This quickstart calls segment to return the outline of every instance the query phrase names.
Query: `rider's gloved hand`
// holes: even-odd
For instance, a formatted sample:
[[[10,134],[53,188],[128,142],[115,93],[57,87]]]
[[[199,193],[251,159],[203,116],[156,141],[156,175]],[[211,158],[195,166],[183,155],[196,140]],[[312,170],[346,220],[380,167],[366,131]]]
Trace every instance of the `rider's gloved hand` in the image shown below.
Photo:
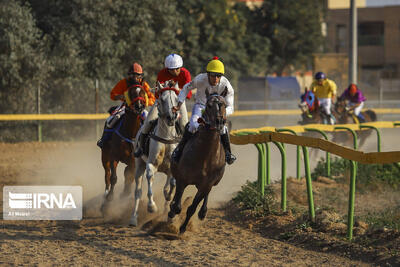
[[[172,112],[175,113],[179,111],[182,104],[182,102],[178,102],[177,106],[172,107]]]

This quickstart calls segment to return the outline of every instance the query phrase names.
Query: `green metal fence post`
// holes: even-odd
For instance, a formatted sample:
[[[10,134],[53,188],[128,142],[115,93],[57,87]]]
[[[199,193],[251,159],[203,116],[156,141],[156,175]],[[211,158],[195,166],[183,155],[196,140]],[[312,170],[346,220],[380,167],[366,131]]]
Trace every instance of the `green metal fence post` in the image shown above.
[[[309,208],[309,212],[310,220],[313,221],[314,221],[315,216],[314,205],[312,187],[311,174],[310,167],[309,156],[307,147],[303,146],[302,147],[304,159],[305,171],[306,175],[307,191]]]
[[[377,135],[377,151],[380,152],[381,152],[381,137],[379,129],[373,126],[367,125],[360,125],[360,129],[366,128],[373,129],[376,131]]]
[[[279,142],[273,141],[273,142],[278,148],[280,150],[282,163],[281,164],[281,207],[282,211],[286,211],[287,194],[287,190],[286,171],[286,155],[284,146]]]
[[[266,181],[266,154],[265,156],[266,151],[265,146],[263,143],[259,143],[255,145],[258,151],[258,172],[257,183],[259,188],[259,192],[264,196],[265,190],[264,192]],[[235,134],[239,136],[258,134],[257,133],[253,132],[239,132]]]
[[[355,192],[356,175],[357,169],[357,163],[351,160],[351,177],[350,182],[349,199],[348,216],[347,235],[348,238],[351,242],[353,235],[354,215]]]
[[[296,164],[297,162],[296,169],[296,178],[299,179],[300,179],[300,147],[298,144],[296,147],[297,159]],[[295,135],[297,135],[297,133],[293,130],[285,128],[281,129],[278,129],[275,131],[280,132],[289,132]]]
[[[331,167],[330,160],[330,154],[327,150],[326,152],[326,172],[327,177],[331,177],[331,170],[330,165]],[[311,131],[320,133],[326,140],[328,140],[328,136],[327,135],[324,131],[314,128],[303,128],[307,131]]]
[[[255,145],[258,151],[258,185],[262,196],[264,196],[265,190],[265,183],[266,179],[265,174],[266,174],[265,169],[265,147],[263,143],[262,143],[255,144]]]
[[[353,146],[356,151],[358,146],[357,143],[357,133],[356,135],[355,131],[348,127],[341,126],[338,126],[334,127],[334,130],[347,130],[351,132],[353,137]]]
[[[265,145],[265,157],[266,173],[266,184],[269,185],[271,184],[270,166],[270,150],[269,143],[264,143]]]

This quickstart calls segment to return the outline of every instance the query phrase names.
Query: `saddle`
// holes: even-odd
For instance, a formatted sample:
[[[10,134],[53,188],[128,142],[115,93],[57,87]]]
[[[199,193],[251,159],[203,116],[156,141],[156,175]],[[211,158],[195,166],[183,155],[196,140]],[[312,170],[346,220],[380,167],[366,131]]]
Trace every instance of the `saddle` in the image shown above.
[[[144,143],[143,154],[147,156],[149,155],[149,151],[150,139],[155,137],[155,128],[158,122],[158,118],[150,122],[150,129],[149,133],[146,137]],[[180,122],[176,121],[175,126],[176,131],[179,137],[183,136],[182,129],[180,129],[179,123]]]

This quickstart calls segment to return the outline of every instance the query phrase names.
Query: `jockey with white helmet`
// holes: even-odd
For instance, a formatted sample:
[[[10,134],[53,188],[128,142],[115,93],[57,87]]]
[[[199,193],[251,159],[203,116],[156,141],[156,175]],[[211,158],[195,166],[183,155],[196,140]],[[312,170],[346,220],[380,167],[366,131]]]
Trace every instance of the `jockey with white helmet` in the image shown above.
[[[224,98],[226,103],[226,114],[227,116],[232,114],[234,110],[234,91],[228,79],[224,76],[224,64],[215,56],[207,65],[207,73],[202,73],[196,76],[194,80],[184,86],[178,97],[178,105],[172,108],[174,112],[178,111],[184,102],[187,95],[193,89],[197,88],[197,92],[195,96],[195,105],[193,106],[192,113],[189,123],[189,127],[185,129],[184,136],[172,155],[173,160],[178,161],[186,143],[193,135],[199,126],[198,119],[201,117],[207,101],[205,90],[208,90],[210,94],[214,93],[221,94],[225,90],[227,90],[227,94]],[[237,159],[231,152],[229,138],[229,133],[226,125],[221,132],[221,139],[226,155],[226,163],[231,164]]]
[[[185,84],[191,81],[191,74],[187,69],[183,67],[183,61],[181,56],[177,54],[169,54],[165,59],[165,67],[159,72],[157,77],[157,81],[161,83],[172,80],[176,83],[178,83],[179,89],[183,88]],[[143,126],[142,125],[141,133],[138,139],[138,144],[137,149],[134,153],[135,157],[140,157],[143,153],[144,149],[145,141],[151,129],[154,122],[158,117],[158,114],[156,106],[157,106],[157,101],[156,103],[149,112]],[[186,107],[183,107],[181,111],[181,115],[178,120],[179,126],[182,133],[184,130],[184,128],[188,120],[187,116]],[[187,97],[189,100],[191,97],[191,93]],[[158,98],[158,94],[156,91],[156,98]]]

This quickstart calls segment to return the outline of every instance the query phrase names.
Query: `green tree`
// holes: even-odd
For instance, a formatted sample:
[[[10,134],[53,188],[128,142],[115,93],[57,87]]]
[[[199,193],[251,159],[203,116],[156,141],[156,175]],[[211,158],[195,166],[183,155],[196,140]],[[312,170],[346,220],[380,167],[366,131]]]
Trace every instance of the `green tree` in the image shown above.
[[[321,30],[323,7],[321,0],[270,0],[264,2],[261,8],[255,10],[255,18],[253,27],[258,29],[259,34],[268,37],[271,41],[271,53],[268,59],[270,65],[270,71],[275,71],[279,76],[289,66],[299,66],[306,63],[312,54],[320,49],[323,41]]]
[[[46,79],[48,69],[46,68],[47,64],[44,54],[44,47],[39,41],[40,32],[36,26],[36,22],[32,16],[30,6],[26,4],[22,4],[17,1],[12,1],[0,0],[0,100],[0,113],[32,113],[36,112],[36,89],[42,81]]]

